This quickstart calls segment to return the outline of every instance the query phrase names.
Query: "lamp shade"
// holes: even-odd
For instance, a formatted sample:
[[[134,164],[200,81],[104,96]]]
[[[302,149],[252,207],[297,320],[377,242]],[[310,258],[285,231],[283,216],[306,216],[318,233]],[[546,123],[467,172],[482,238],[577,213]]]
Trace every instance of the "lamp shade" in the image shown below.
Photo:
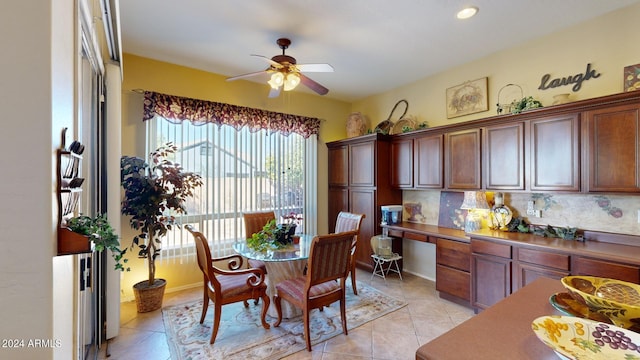
[[[288,73],[286,77],[284,83],[284,91],[288,91],[292,90],[299,84],[301,80],[299,75],[296,73]]]
[[[468,209],[466,210],[475,209],[490,209],[490,208],[487,202],[486,195],[484,192],[476,191],[464,191],[464,199],[460,209]]]
[[[277,89],[281,86],[283,85],[284,80],[284,76],[281,72],[277,71],[272,74],[270,79],[268,83],[273,89]]]

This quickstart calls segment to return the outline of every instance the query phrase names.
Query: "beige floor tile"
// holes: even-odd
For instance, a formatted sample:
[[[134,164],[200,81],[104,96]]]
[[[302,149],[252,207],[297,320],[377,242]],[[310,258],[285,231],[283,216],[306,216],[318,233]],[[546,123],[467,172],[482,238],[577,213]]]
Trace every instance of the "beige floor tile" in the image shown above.
[[[348,335],[340,335],[314,346],[312,352],[302,351],[284,358],[289,360],[413,360],[418,347],[445,332],[474,315],[472,310],[439,298],[433,281],[427,280],[411,274],[403,274],[403,281],[393,274],[385,281],[377,277],[371,280],[371,273],[358,270],[357,279],[372,286],[388,295],[407,302],[407,306],[349,331]],[[134,302],[121,303],[121,327],[119,336],[109,341],[108,348],[112,359],[125,360],[131,359],[168,360],[170,356],[165,334],[161,311],[139,314]],[[202,289],[198,287],[165,294],[163,305],[170,306],[202,298]],[[100,359],[105,360],[106,344],[100,352]]]

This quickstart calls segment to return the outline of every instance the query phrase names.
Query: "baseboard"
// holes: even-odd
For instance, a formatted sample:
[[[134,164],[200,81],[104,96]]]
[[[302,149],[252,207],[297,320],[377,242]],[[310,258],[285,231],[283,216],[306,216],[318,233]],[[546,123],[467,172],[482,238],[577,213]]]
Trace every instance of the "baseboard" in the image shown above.
[[[199,283],[190,284],[177,287],[166,288],[165,290],[165,294],[167,293],[171,293],[203,286],[202,282],[197,282]],[[121,296],[120,301],[121,299],[121,303],[133,301],[135,300],[135,298],[132,294],[131,296]]]

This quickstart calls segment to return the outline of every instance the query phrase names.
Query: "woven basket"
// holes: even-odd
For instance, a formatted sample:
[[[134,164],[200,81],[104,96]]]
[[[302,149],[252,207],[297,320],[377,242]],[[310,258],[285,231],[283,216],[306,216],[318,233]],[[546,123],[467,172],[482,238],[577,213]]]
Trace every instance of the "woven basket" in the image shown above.
[[[133,285],[134,294],[138,312],[141,313],[154,311],[160,309],[162,306],[163,297],[166,286],[166,279],[155,279],[154,284],[150,287],[147,280],[139,282]]]

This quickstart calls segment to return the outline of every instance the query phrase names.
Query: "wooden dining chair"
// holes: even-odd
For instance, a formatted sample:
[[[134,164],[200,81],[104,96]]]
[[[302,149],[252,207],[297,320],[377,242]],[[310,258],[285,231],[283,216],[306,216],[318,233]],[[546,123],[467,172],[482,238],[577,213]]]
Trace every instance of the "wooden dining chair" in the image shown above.
[[[246,300],[263,298],[261,317],[262,326],[266,329],[271,328],[265,319],[268,308],[270,304],[264,272],[258,268],[242,269],[243,258],[238,254],[215,258],[212,258],[207,239],[199,232],[189,225],[184,226],[194,237],[196,246],[198,265],[203,274],[204,282],[204,290],[203,307],[200,321],[201,325],[204,321],[210,300],[214,302],[214,315],[213,328],[210,340],[210,344],[214,343],[220,323],[222,306],[228,304],[243,301],[245,306],[249,306]],[[228,261],[229,270],[220,269],[212,264],[218,261]]]
[[[274,211],[269,211],[265,212],[257,212],[243,213],[243,217],[245,228],[245,239],[251,238],[253,234],[259,232],[270,221],[276,218]],[[260,260],[248,259],[248,263],[249,267],[254,268],[259,268],[263,270],[266,274],[267,272],[266,267],[264,262]]]
[[[356,231],[358,234],[354,237],[351,249],[350,258],[350,272],[352,287],[354,294],[357,295],[356,280],[356,253],[358,242],[358,236],[360,231],[360,227],[362,222],[365,217],[365,214],[357,214],[341,211],[337,217],[335,228],[335,233],[350,231]]]
[[[353,238],[358,234],[354,231],[315,236],[311,242],[306,275],[301,276],[282,281],[275,285],[277,294],[273,298],[277,313],[277,320],[274,326],[279,326],[282,319],[282,299],[303,310],[304,334],[308,351],[311,351],[310,330],[310,310],[327,306],[336,301],[340,301],[340,312],[344,334],[348,336],[345,303],[346,289],[345,285],[350,267],[350,251]]]

